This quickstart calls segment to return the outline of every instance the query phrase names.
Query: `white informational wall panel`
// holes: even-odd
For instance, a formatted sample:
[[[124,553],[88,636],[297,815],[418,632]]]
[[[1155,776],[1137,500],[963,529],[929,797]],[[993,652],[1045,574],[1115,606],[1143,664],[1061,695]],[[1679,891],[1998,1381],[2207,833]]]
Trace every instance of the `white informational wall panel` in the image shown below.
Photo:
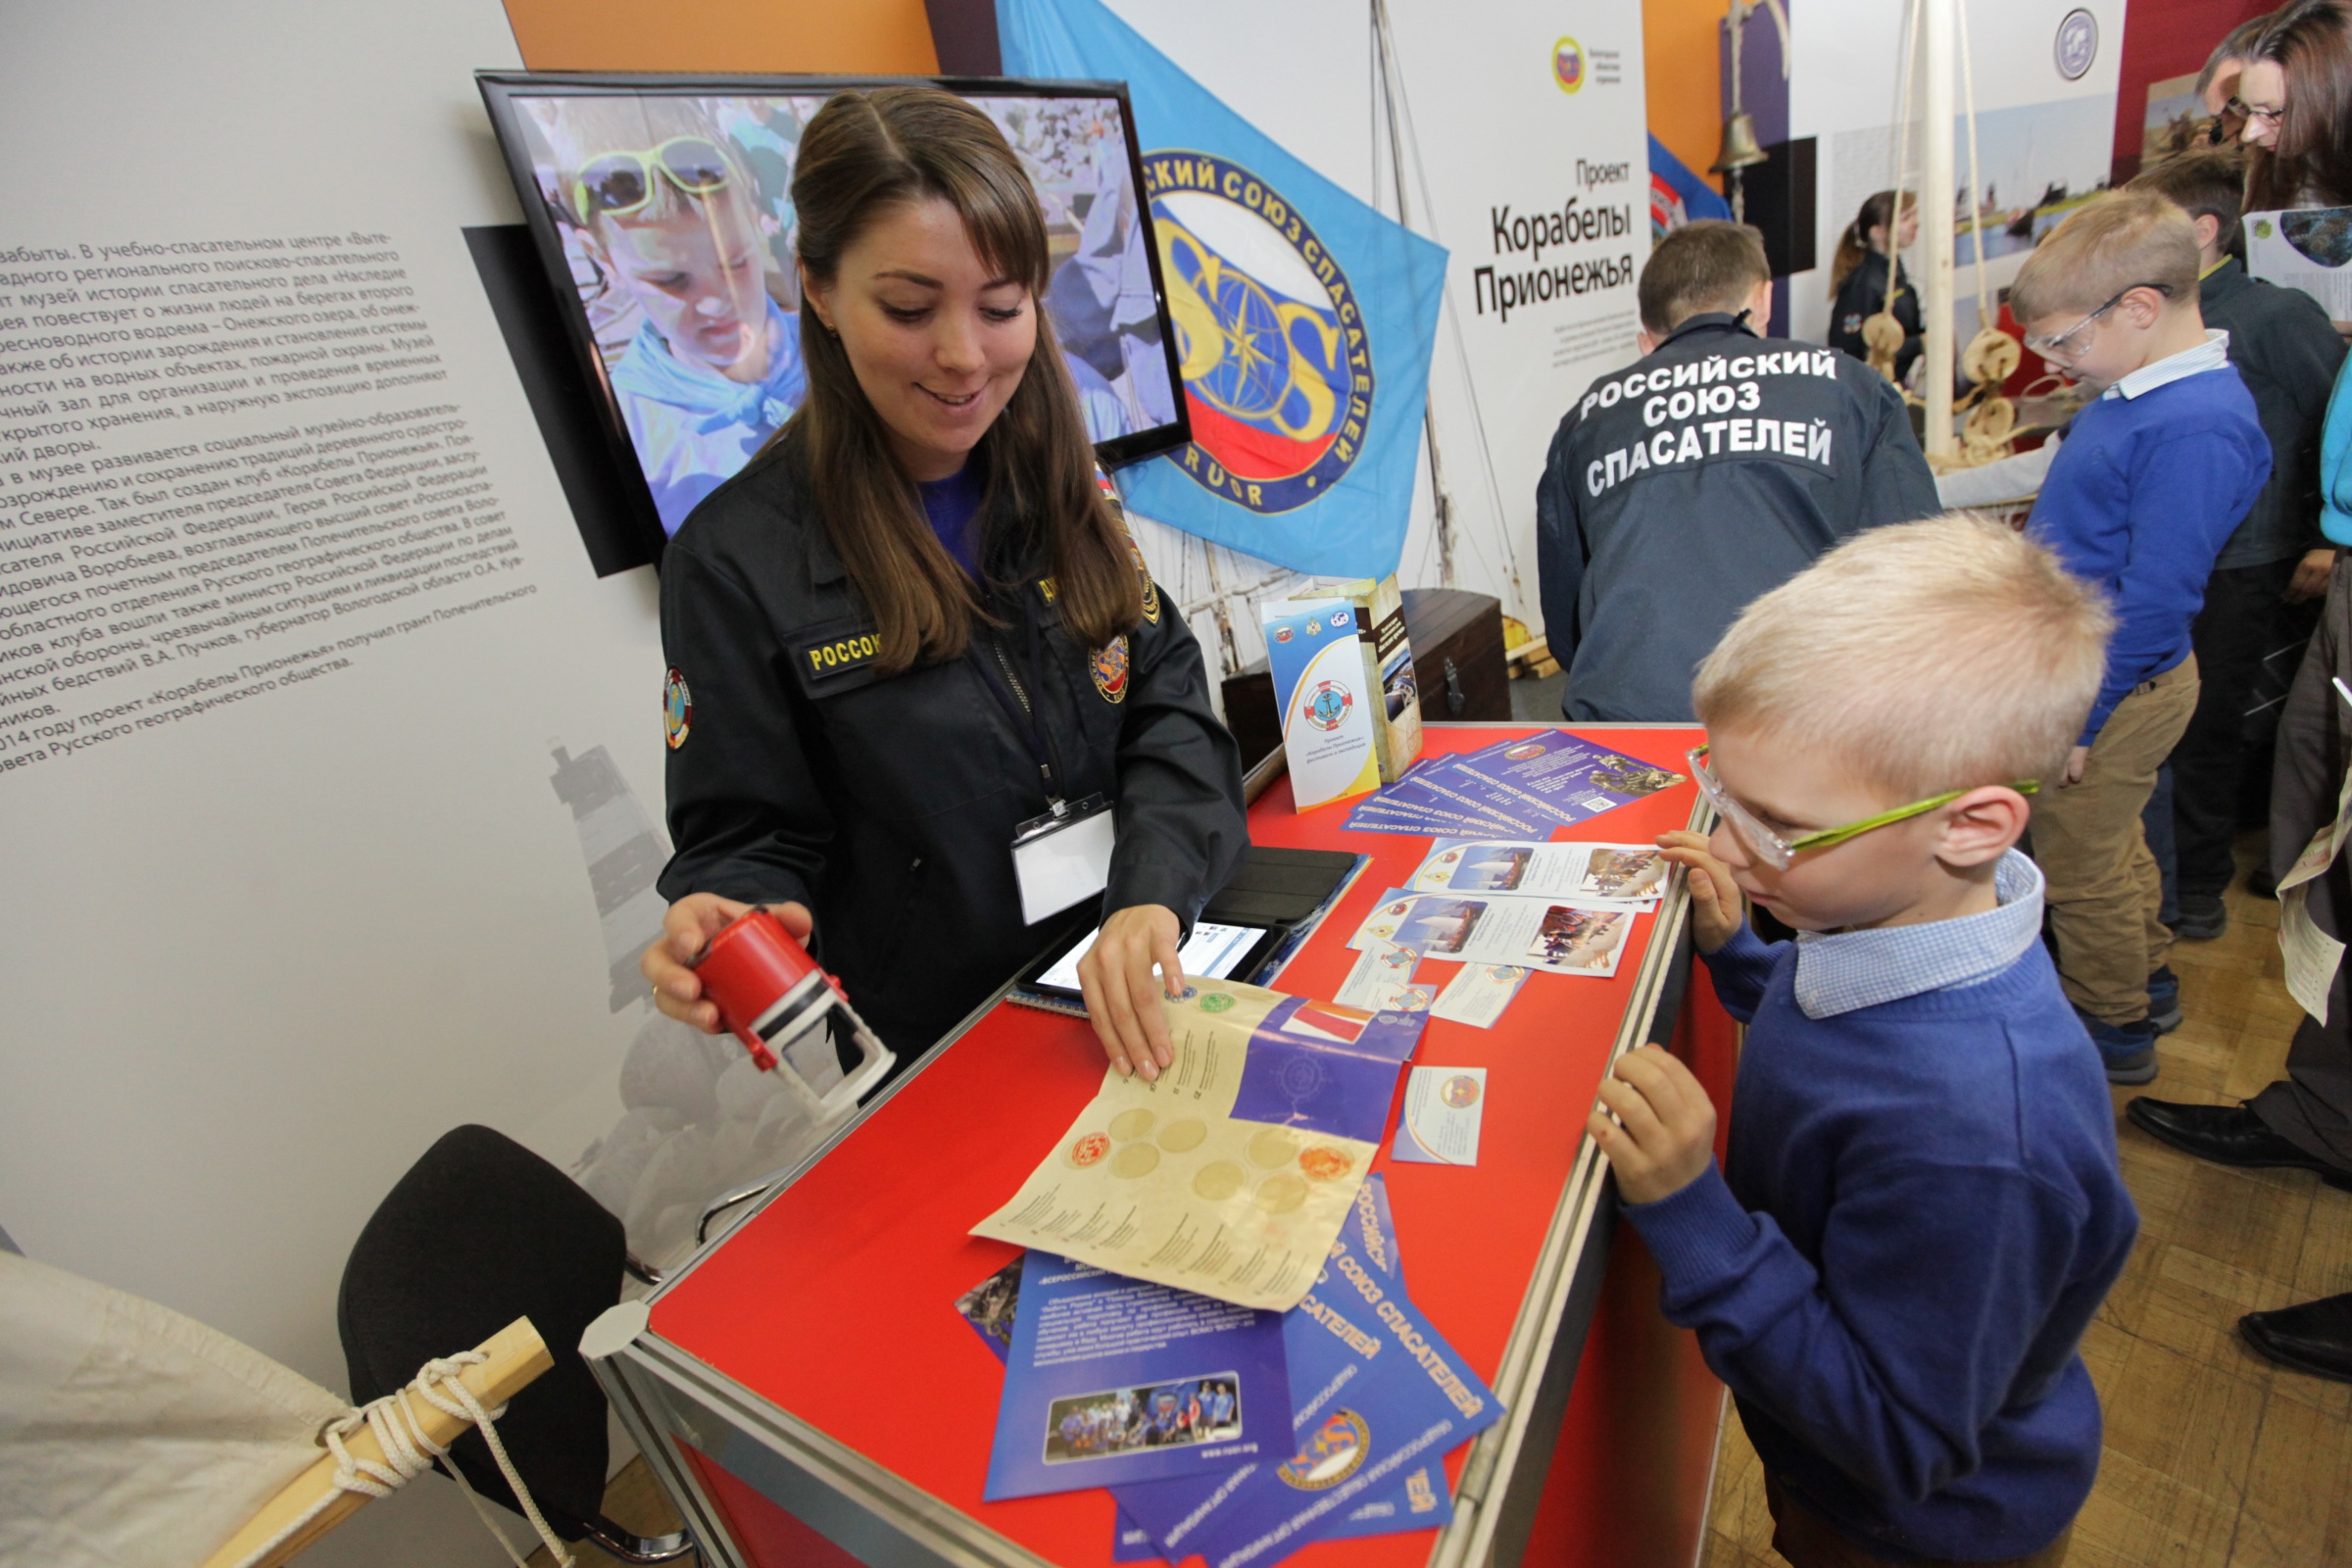
[[[2076,198],[2105,183],[2109,171],[2125,20],[2124,0],[1959,0],[1959,17],[1971,47],[1981,180],[1978,201],[1986,208],[1984,287],[1993,297],[2013,279],[2031,246],[2030,232],[2010,233],[2058,186]],[[1821,342],[1830,328],[1829,265],[1839,235],[1869,195],[1892,185],[1902,86],[1904,23],[1911,6],[1889,0],[1813,0],[1791,10],[1790,135],[1817,138],[1817,253],[1821,266],[1791,280],[1790,328],[1792,336]],[[1975,250],[1964,228],[1958,240],[1957,314],[1962,344],[1977,329]],[[1922,89],[1914,78],[1906,185],[1918,190],[1922,133],[1917,109]],[[1969,184],[1967,125],[1964,118],[1955,126],[1954,161],[1960,185]],[[1963,221],[1971,205],[1964,189],[1949,193]],[[2034,220],[2032,229],[2043,232],[2062,213]],[[1955,100],[1964,104],[1954,60]],[[1906,264],[1920,276],[1916,254]]]
[[[1544,7],[1525,0],[1483,0],[1468,8],[1436,0],[1390,0],[1397,68],[1414,134],[1404,151],[1414,228],[1449,246],[1448,301],[1434,359],[1430,389],[1455,519],[1457,586],[1498,596],[1506,612],[1541,629],[1534,546],[1534,491],[1553,428],[1590,380],[1635,359],[1635,282],[1648,244],[1642,52],[1639,9],[1592,0]],[[1115,12],[1229,105],[1327,176],[1395,216],[1396,185],[1380,105],[1368,8],[1356,0],[1305,0],[1271,8],[1246,0],[1109,0]],[[1148,555],[1183,603],[1210,594],[1201,546],[1157,528],[1144,530]],[[1438,585],[1441,569],[1425,461],[1398,575],[1405,587]],[[1536,256],[1532,222],[1571,213],[1592,227],[1577,241],[1546,239]],[[1235,613],[1232,630],[1241,661],[1263,655],[1255,613]],[[1218,587],[1275,576],[1256,562],[1224,561]],[[1213,650],[1215,627],[1204,612],[1195,626]],[[1549,288],[1522,304],[1520,284]],[[1497,290],[1506,277],[1512,292],[1507,316]]]
[[[93,0],[20,10],[0,61],[0,144],[17,150],[0,233],[0,1220],[27,1253],[183,1309],[339,1390],[333,1294],[346,1252],[375,1201],[437,1135],[467,1120],[492,1124],[566,1167],[622,1113],[614,1082],[644,1006],[613,1004],[608,935],[554,753],[598,758],[612,781],[659,813],[662,666],[649,573],[594,578],[466,249],[462,227],[519,220],[469,73],[520,64],[497,0],[424,0],[400,10],[258,1],[229,11]],[[500,1561],[452,1486],[431,1480],[367,1512],[313,1554],[318,1562]]]

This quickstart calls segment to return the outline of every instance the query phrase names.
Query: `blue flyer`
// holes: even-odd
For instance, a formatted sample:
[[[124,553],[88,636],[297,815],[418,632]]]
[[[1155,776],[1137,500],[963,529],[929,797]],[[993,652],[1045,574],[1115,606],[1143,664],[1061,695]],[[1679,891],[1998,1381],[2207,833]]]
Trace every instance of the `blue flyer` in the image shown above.
[[[1288,1448],[1290,1400],[1281,1316],[1101,1270],[1032,1250],[1021,1270],[999,1419],[984,1495],[991,1500],[1225,1471],[1269,1449]],[[983,1322],[967,1310],[967,1320],[988,1339]]]
[[[1374,797],[1381,806],[1413,809],[1438,818],[1486,823],[1529,834],[1544,832],[1555,816],[1502,793],[1486,780],[1465,775],[1454,756],[1431,760]]]
[[[1169,1562],[1198,1551],[1215,1568],[1273,1562],[1313,1541],[1434,1527],[1451,1518],[1443,1455],[1500,1417],[1496,1398],[1459,1360],[1404,1296],[1383,1184],[1368,1181],[1316,1287],[1284,1320],[1298,1450],[1287,1463],[1252,1462],[1224,1476],[1121,1489],[1117,1500],[1126,1519],[1153,1533]]]
[[[1485,809],[1470,804],[1456,785],[1432,788],[1432,780],[1442,781],[1453,759],[1449,757],[1429,757],[1414,762],[1397,780],[1357,802],[1350,815],[1421,816],[1436,820],[1482,824],[1476,831],[1488,832],[1507,821],[1521,821],[1520,811]]]
[[[1476,797],[1496,808],[1540,814],[1551,820],[1572,824],[1687,781],[1684,774],[1622,755],[1559,729],[1493,746],[1451,759],[1460,773],[1488,785],[1493,793]]]

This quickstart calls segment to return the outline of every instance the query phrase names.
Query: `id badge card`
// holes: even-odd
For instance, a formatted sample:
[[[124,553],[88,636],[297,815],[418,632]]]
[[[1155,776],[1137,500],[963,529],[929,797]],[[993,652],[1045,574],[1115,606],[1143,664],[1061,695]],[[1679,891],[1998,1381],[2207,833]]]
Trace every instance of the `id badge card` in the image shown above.
[[[1115,841],[1115,812],[1104,797],[1098,793],[1059,810],[1019,824],[1011,847],[1025,924],[1035,925],[1106,888]]]

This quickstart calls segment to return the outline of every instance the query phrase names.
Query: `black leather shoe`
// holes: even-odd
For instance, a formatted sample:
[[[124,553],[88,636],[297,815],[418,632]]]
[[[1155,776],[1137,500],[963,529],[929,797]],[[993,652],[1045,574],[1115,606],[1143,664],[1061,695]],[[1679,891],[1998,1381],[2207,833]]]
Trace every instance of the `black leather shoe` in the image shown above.
[[[2324,1378],[2352,1383],[2352,1295],[2340,1295],[2270,1311],[2258,1311],[2241,1316],[2238,1327],[2246,1340],[2264,1355],[2287,1367]]]
[[[2269,1127],[2246,1103],[2229,1106],[2176,1103],[2141,1096],[2131,1101],[2125,1109],[2130,1120],[2159,1141],[2209,1161],[2238,1167],[2281,1167],[2313,1170],[2330,1187],[2352,1191],[2352,1171],[2343,1170],[2310,1154]]]

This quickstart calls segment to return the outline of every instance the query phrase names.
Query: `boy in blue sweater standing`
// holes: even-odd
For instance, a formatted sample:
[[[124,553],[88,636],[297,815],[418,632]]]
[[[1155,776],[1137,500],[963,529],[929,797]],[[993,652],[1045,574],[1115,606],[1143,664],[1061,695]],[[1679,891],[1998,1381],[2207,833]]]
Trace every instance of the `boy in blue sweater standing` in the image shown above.
[[[2055,229],[2020,270],[2009,301],[2031,347],[2067,371],[2103,389],[2080,414],[2043,482],[2028,526],[2074,573],[2106,593],[2118,618],[2104,680],[2063,775],[2034,812],[2033,850],[2045,877],[2063,985],[2102,1056],[2111,1083],[2142,1084],[2156,1077],[2155,1036],[2178,1021],[2178,984],[2166,961],[2173,934],[2160,922],[2161,881],[2140,823],[2159,770],[2188,725],[2200,691],[2190,633],[2218,555],[2268,480],[2272,455],[2251,395],[2228,356],[2229,334],[2202,325],[2197,230],[2183,210],[2155,192],[2128,189],[2099,196]]]
[[[1689,1069],[1654,1046],[1622,1057],[1589,1125],[1662,1273],[1665,1315],[1696,1331],[1708,1364],[1731,1388],[1765,1471],[1779,1552],[1798,1568],[1886,1563],[2058,1564],[2099,1463],[2100,1407],[2077,1345],[2127,1257],[2138,1221],[2118,1170],[2112,1111],[2100,1067],[2039,938],[2043,877],[2016,846],[2034,791],[2061,771],[2101,684],[2110,612],[2047,549],[1995,523],[1958,515],[1866,531],[1746,609],[1697,672],[1692,699],[1711,741],[1690,763],[1723,821],[1711,839],[1674,832],[1659,842],[1689,871],[1693,936],[1727,1009],[1747,1023],[1723,1171],[1711,1160],[1715,1113]],[[1798,931],[1796,942],[1767,945],[1742,921],[1742,894]]]

